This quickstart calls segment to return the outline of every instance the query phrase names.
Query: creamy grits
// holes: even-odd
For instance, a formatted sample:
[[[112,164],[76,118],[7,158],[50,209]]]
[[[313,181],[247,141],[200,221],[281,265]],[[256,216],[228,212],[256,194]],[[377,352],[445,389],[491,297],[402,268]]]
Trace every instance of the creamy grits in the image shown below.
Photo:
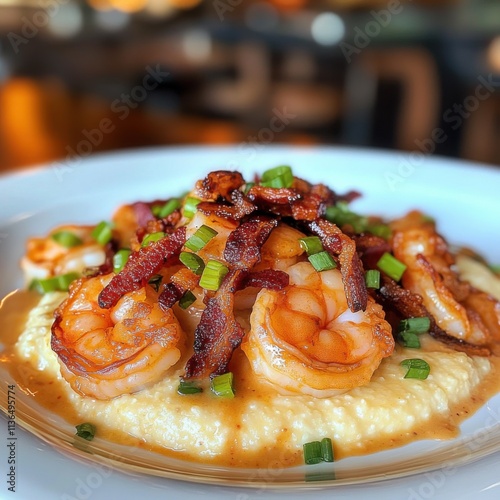
[[[301,395],[283,396],[261,384],[252,376],[247,360],[238,349],[230,366],[235,374],[236,399],[223,400],[207,393],[188,396],[178,395],[177,390],[185,359],[180,360],[176,369],[160,382],[135,394],[126,394],[109,401],[99,401],[78,395],[61,376],[57,357],[50,347],[50,327],[53,320],[53,311],[64,297],[65,293],[50,293],[43,296],[37,306],[29,312],[25,329],[13,348],[16,359],[39,380],[35,397],[41,403],[64,416],[74,425],[88,420],[96,425],[99,435],[111,439],[128,435],[137,438],[146,448],[196,461],[211,462],[221,465],[266,467],[277,455],[282,463],[292,466],[302,463],[302,444],[331,436],[337,458],[362,454],[401,445],[415,439],[430,438],[450,438],[457,435],[459,422],[478,408],[490,395],[494,365],[489,358],[470,356],[450,349],[428,337],[418,355],[432,366],[431,373],[427,380],[403,379],[405,370],[398,364],[404,359],[415,356],[415,350],[398,347],[396,352],[382,362],[369,384],[339,396],[322,399]]]

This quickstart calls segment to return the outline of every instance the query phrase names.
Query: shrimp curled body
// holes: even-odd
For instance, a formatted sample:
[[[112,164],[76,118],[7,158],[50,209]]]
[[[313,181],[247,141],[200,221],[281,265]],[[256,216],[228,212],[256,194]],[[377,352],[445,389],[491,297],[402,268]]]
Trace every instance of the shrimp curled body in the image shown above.
[[[474,345],[486,345],[500,340],[500,302],[493,297],[472,287],[468,282],[462,281],[454,269],[455,259],[450,253],[444,240],[433,228],[425,227],[405,228],[396,232],[393,239],[394,255],[408,266],[402,278],[404,287],[421,296],[424,305],[439,327],[450,336]]]
[[[167,370],[179,360],[181,353],[179,346],[183,337],[181,328],[172,311],[163,312],[158,305],[156,293],[151,287],[147,286],[124,295],[113,308],[103,309],[98,306],[97,299],[100,292],[109,282],[113,274],[75,281],[70,288],[70,296],[56,309],[52,332],[51,347],[58,356],[62,375],[75,391],[82,395],[104,400],[139,391],[145,387],[160,380]]]
[[[262,379],[272,384],[283,394],[303,393],[319,398],[330,397],[368,383],[381,360],[393,353],[394,341],[390,325],[386,321],[382,307],[369,297],[366,311],[352,312],[348,306],[340,271],[336,269],[319,273],[307,262],[300,262],[289,269],[290,285],[282,291],[260,291],[252,313],[250,333],[242,346],[254,372]]]

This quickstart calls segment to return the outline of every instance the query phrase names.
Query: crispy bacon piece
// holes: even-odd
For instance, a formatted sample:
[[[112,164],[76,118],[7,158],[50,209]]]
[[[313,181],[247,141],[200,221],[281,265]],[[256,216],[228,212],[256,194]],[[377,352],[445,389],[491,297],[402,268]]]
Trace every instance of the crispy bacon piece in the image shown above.
[[[149,221],[154,221],[155,217],[152,212],[151,203],[140,202],[136,202],[132,204],[132,206],[136,219],[138,227],[145,227]]]
[[[366,309],[367,305],[368,297],[365,281],[363,267],[360,259],[357,254],[355,242],[341,231],[335,224],[323,219],[319,219],[308,224],[309,229],[321,239],[324,248],[332,254],[338,256],[338,258],[348,305],[351,311],[355,312]]]
[[[209,299],[205,310],[195,331],[194,354],[186,364],[185,378],[203,378],[209,376],[214,376],[225,373],[233,352],[240,344],[243,338],[244,330],[235,319],[234,312],[234,293],[245,286],[245,279],[249,270],[261,259],[261,248],[273,230],[277,225],[277,221],[266,217],[257,217],[241,224],[229,235],[224,252],[224,258],[232,269],[225,278],[215,296]],[[254,286],[268,278],[274,288],[285,281],[282,276],[273,273],[256,277],[249,282]]]
[[[198,285],[200,277],[196,275],[188,268],[180,268],[171,278],[170,283],[166,284],[158,299],[160,307],[166,312],[169,309],[183,296],[186,291],[195,289],[194,288]]]
[[[202,200],[209,201],[215,201],[221,198],[227,201],[232,201],[231,196],[233,191],[237,190],[245,184],[245,181],[243,177],[239,172],[234,172],[221,170],[209,173],[204,179],[197,182],[196,185],[195,192]]]
[[[177,301],[182,297],[185,292],[183,288],[172,282],[166,284],[164,288],[160,294],[158,298],[158,302],[161,309],[165,312],[172,308]]]
[[[202,202],[198,204],[197,209],[206,215],[214,214],[220,217],[228,219],[239,220],[255,211],[257,207],[246,199],[245,195],[240,191],[236,190],[232,192],[231,197],[232,204],[212,202]]]
[[[240,288],[244,270],[237,269],[229,272],[215,296],[210,299],[202,315],[199,323],[195,331],[194,354],[187,362],[184,379],[213,377],[225,373],[232,356],[233,351],[240,345],[244,335],[244,330],[234,317],[234,293]]]
[[[489,348],[471,344],[463,340],[450,336],[440,328],[425,307],[421,296],[403,288],[390,278],[382,274],[382,285],[377,294],[379,301],[383,303],[384,308],[394,311],[399,317],[403,319],[415,317],[429,317],[431,324],[429,332],[431,336],[457,350],[472,355],[487,356],[491,353]]]
[[[250,201],[256,205],[260,210],[264,210],[281,216],[292,216],[292,203],[301,199],[302,195],[297,190],[290,188],[274,188],[255,185],[249,191],[247,195]]]
[[[311,193],[292,203],[291,207],[292,211],[292,215],[295,220],[312,221],[316,220],[324,214],[327,206],[326,202],[317,194]]]
[[[207,215],[214,213],[220,217],[229,218],[239,220],[257,209],[269,212],[282,217],[292,217],[298,221],[313,221],[323,216],[328,205],[332,205],[339,201],[351,201],[359,196],[359,193],[352,191],[343,196],[339,196],[323,184],[312,185],[306,181],[295,177],[291,188],[274,188],[256,185],[251,188],[246,196],[239,190],[245,183],[241,175],[235,172],[217,171],[210,174],[204,179],[197,182],[196,193],[204,201],[198,205],[198,209]]]
[[[294,178],[293,188],[299,191],[302,198],[292,203],[292,215],[295,220],[313,221],[323,216],[328,205],[333,205],[338,201],[339,197],[331,190],[326,186],[322,184],[312,185],[308,182],[298,178]]]
[[[272,231],[278,224],[277,220],[264,217],[257,217],[243,223],[230,234],[226,243],[224,254],[224,258],[233,268],[244,269],[249,269],[259,262],[261,257],[261,248],[267,240]]]
[[[322,184],[313,185],[301,179],[295,178],[291,188],[282,188],[278,189],[256,185],[251,188],[247,196],[259,209],[271,212],[282,217],[292,217],[298,221],[313,221],[323,216],[328,205],[333,205],[338,201],[355,199],[359,194],[355,192],[350,192],[343,196],[338,196],[326,186]]]
[[[114,306],[123,295],[131,291],[136,290],[141,287],[143,282],[155,274],[168,259],[179,253],[186,240],[186,227],[181,227],[174,232],[170,237],[166,237],[141,248],[138,252],[132,254],[123,270],[115,276],[105,288],[100,293],[98,299],[98,303],[100,307],[106,309]]]
[[[353,235],[352,239],[355,241],[356,247],[365,269],[377,269],[377,263],[385,252],[391,252],[391,247],[389,242],[378,236],[370,234],[363,234],[361,235]]]
[[[253,273],[240,269],[235,269],[228,274],[216,294],[209,300],[195,331],[194,354],[186,365],[184,379],[215,377],[226,372],[234,350],[240,345],[245,332],[234,316],[234,294],[238,291],[249,286],[263,287],[275,290],[280,290],[289,284],[289,276],[281,271],[269,270]]]
[[[264,288],[277,291],[282,289],[289,285],[289,275],[282,271],[269,269],[261,271],[249,273],[244,276],[241,285],[242,289],[250,287]]]

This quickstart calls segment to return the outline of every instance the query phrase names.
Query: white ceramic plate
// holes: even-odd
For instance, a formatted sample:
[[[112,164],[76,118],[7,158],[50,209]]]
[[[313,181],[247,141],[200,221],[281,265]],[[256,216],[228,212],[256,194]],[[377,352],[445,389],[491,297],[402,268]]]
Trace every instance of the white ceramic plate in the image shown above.
[[[440,229],[453,243],[471,245],[493,261],[500,261],[500,198],[500,170],[414,154],[410,155],[346,149],[244,146],[239,148],[185,148],[146,150],[99,156],[66,164],[62,162],[0,178],[0,296],[23,284],[17,264],[29,236],[45,233],[55,225],[68,222],[93,223],[109,216],[119,204],[132,201],[163,198],[183,192],[212,169],[239,169],[248,179],[255,172],[280,164],[291,164],[296,174],[315,182],[326,182],[339,192],[355,189],[365,194],[355,205],[357,211],[395,216],[417,207],[437,218]],[[334,492],[336,498],[366,498],[368,491],[372,498],[469,498],[473,494],[479,498],[497,498],[499,494],[497,462],[500,457],[500,396],[494,398],[462,426],[462,437],[452,442],[421,441],[402,448],[365,457],[342,460],[336,466],[336,481],[327,475],[314,482],[304,481],[304,470],[239,471],[207,469],[191,471],[184,464],[168,463],[162,471],[162,463],[146,477],[144,467],[157,463],[158,457],[137,457],[135,461],[121,458],[122,450],[116,449],[115,465],[128,471],[128,475],[112,470],[102,456],[110,450],[97,449],[93,457],[71,448],[72,428],[40,412],[40,418],[30,420],[30,396],[20,394],[17,419],[44,441],[20,430],[17,435],[17,490],[23,498],[134,498],[142,494],[152,498],[165,498],[166,489],[173,497],[246,500],[276,496],[302,497],[314,488],[316,498],[330,498]],[[0,396],[5,399],[5,385],[10,382],[8,373],[3,369]],[[7,423],[1,423],[0,442],[6,443]],[[0,497],[7,493],[8,483],[0,484]],[[38,425],[45,419],[50,423],[45,427]],[[251,485],[254,489],[241,489],[240,485]],[[56,445],[58,452],[45,443]]]

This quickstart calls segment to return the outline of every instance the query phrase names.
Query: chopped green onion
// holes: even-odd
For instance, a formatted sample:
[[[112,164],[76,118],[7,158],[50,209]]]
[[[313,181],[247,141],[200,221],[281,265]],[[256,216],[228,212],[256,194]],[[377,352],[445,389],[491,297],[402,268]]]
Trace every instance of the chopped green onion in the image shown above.
[[[58,291],[58,281],[56,277],[51,278],[41,279],[36,279],[32,280],[29,286],[29,290],[34,290],[41,294],[50,293],[48,292]]]
[[[421,346],[418,336],[429,331],[431,323],[429,317],[416,317],[414,318],[410,318],[400,321],[398,328],[398,332],[397,339],[399,343],[405,347],[412,348],[420,348]]]
[[[203,225],[186,241],[185,246],[194,252],[197,252],[206,246],[206,244],[215,237],[218,233],[217,231],[205,225]]]
[[[410,378],[422,380],[426,380],[430,372],[430,367],[428,363],[424,360],[416,358],[411,359],[407,359],[402,361],[400,365],[408,368],[407,372],[404,378]]]
[[[365,274],[365,281],[367,288],[378,289],[380,288],[380,272],[377,270],[368,270]]]
[[[233,386],[233,375],[231,371],[222,375],[213,378],[211,382],[211,389],[217,396],[227,398],[234,398],[235,394]]]
[[[42,279],[35,279],[30,283],[29,290],[35,290],[39,293],[43,294],[55,291],[66,291],[69,289],[69,285],[76,279],[80,277],[79,273],[72,272],[50,278]]]
[[[53,240],[60,245],[66,248],[71,248],[83,244],[83,240],[75,234],[69,231],[63,230],[55,233],[51,235],[52,240]]]
[[[490,264],[489,267],[492,272],[496,274],[500,274],[500,264]]]
[[[193,197],[187,197],[184,202],[183,215],[188,218],[192,218],[195,214],[197,210],[197,205],[202,201],[198,199]]]
[[[59,290],[64,291],[68,291],[69,287],[72,282],[80,277],[79,273],[74,272],[70,272],[62,275],[57,276]]]
[[[158,209],[156,216],[162,219],[169,216],[170,215],[176,210],[181,207],[181,201],[178,199],[171,199]]]
[[[159,291],[160,286],[163,279],[163,276],[160,274],[155,274],[148,280],[148,284],[157,292]]]
[[[106,221],[102,221],[94,228],[91,234],[94,239],[99,244],[103,246],[107,244],[112,238],[112,234],[113,224]]]
[[[180,299],[179,302],[179,306],[184,310],[188,309],[196,300],[196,297],[191,291],[187,290]]]
[[[312,465],[317,464],[324,461],[323,460],[322,447],[320,441],[315,441],[304,444],[303,446],[304,460],[307,465]]]
[[[361,233],[367,230],[368,224],[368,218],[364,216],[361,216],[349,210],[347,202],[337,202],[336,206],[331,206],[326,208],[325,218],[330,221],[341,227],[348,224],[352,227],[355,233]]]
[[[229,270],[225,265],[217,261],[209,260],[204,269],[200,280],[199,285],[203,288],[207,290],[216,291],[218,290],[224,278],[228,274]]]
[[[96,432],[96,428],[93,424],[86,422],[87,423],[83,423],[76,426],[75,427],[77,431],[76,436],[80,437],[88,441],[90,441],[94,439]]]
[[[189,269],[196,275],[201,275],[205,267],[203,259],[197,255],[193,253],[189,252],[181,252],[179,256],[179,260]]]
[[[323,461],[328,462],[334,462],[333,446],[330,438],[323,438],[321,442],[321,446]]]
[[[388,225],[384,224],[369,224],[365,231],[367,231],[374,235],[382,238],[386,240],[388,240],[390,237],[392,233],[391,229]]]
[[[421,344],[418,335],[414,333],[410,332],[401,332],[397,335],[397,339],[400,344],[404,347],[417,349],[421,347]]]
[[[331,481],[335,481],[337,479],[335,471],[322,471],[318,472],[314,471],[315,472],[306,472],[305,477],[305,481],[308,482]]]
[[[303,445],[304,459],[305,463],[309,465],[316,464],[322,462],[334,462],[334,456],[332,442],[330,438],[323,438],[321,442],[317,441],[310,442]]]
[[[147,234],[143,239],[141,245],[143,247],[147,246],[149,243],[158,241],[164,238],[167,235],[163,232],[155,232],[153,233]]]
[[[431,322],[429,318],[424,316],[425,317],[418,317],[410,318],[400,321],[398,328],[398,332],[410,332],[416,334],[421,334],[426,333],[430,330]]]
[[[320,272],[336,268],[337,264],[331,255],[327,251],[323,251],[309,256],[308,259],[316,271]]]
[[[181,380],[177,390],[178,394],[183,395],[188,395],[195,394],[203,392],[203,389],[196,384],[196,382],[191,381],[187,381]]]
[[[265,171],[262,175],[260,184],[265,187],[280,188],[290,188],[293,184],[294,178],[292,170],[290,166],[279,166]]]
[[[407,267],[404,263],[401,262],[388,252],[385,252],[379,260],[377,264],[377,267],[395,281],[399,281]]]
[[[131,249],[121,249],[117,251],[117,252],[113,257],[113,270],[115,273],[119,273],[124,267],[128,260],[131,253]]]
[[[309,256],[322,252],[324,250],[323,246],[319,237],[315,236],[308,237],[302,238],[299,241],[301,248],[306,251]]]

